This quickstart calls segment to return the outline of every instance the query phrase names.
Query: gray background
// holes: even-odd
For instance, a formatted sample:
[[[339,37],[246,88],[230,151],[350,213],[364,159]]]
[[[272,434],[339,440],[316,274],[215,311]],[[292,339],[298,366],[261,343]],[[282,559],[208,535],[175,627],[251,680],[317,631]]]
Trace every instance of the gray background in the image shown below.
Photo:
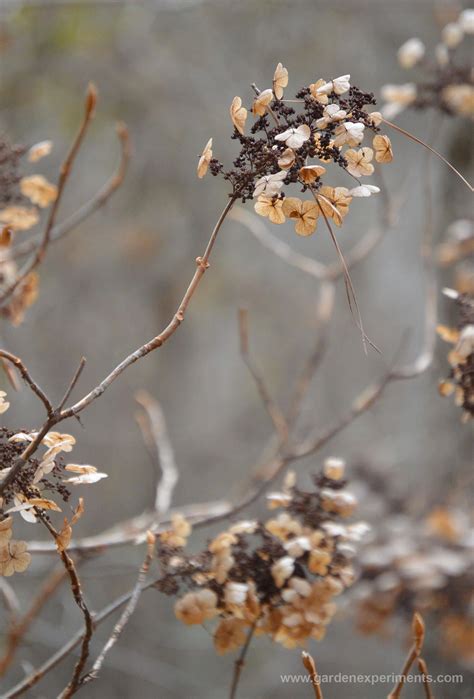
[[[384,83],[411,79],[396,63],[395,51],[408,37],[419,36],[432,50],[445,19],[457,4],[399,0],[190,2],[31,4],[23,9],[4,0],[0,16],[2,38],[0,127],[15,142],[56,141],[52,156],[40,163],[42,172],[53,179],[80,117],[82,93],[90,79],[99,86],[98,113],[72,175],[64,201],[63,214],[71,212],[106,180],[118,159],[113,123],[120,118],[129,125],[134,155],[125,185],[106,208],[50,250],[41,272],[41,296],[19,329],[2,327],[3,344],[22,357],[51,396],[58,399],[83,353],[89,359],[76,396],[94,386],[123,356],[159,331],[172,315],[225,200],[225,183],[211,178],[196,180],[196,156],[212,134],[215,154],[229,164],[235,152],[227,109],[235,93],[250,100],[250,82],[268,88],[278,60],[289,68],[290,92],[319,78],[351,72],[354,84],[377,93]],[[134,419],[134,392],[143,386],[162,402],[182,475],[175,496],[175,505],[237,495],[239,483],[250,471],[272,429],[239,356],[236,311],[242,305],[249,307],[253,350],[275,396],[284,403],[290,384],[311,346],[316,287],[314,281],[265,252],[240,224],[226,222],[208,272],[184,325],[166,346],[131,369],[83,414],[84,431],[76,424],[67,425],[78,439],[74,461],[97,464],[110,478],[86,491],[86,515],[76,531],[88,535],[153,505],[154,474]],[[383,369],[408,328],[407,360],[415,353],[422,336],[423,288],[418,250],[423,219],[419,178],[424,154],[394,134],[395,162],[385,170],[387,186],[395,192],[408,175],[409,195],[397,227],[353,275],[368,333],[384,353],[365,356],[341,287],[330,332],[331,344],[311,394],[305,419],[323,427],[347,409],[356,392]],[[429,372],[419,379],[390,387],[381,403],[346,430],[322,455],[297,465],[302,475],[317,467],[324,455],[335,453],[352,462],[362,457],[390,469],[396,489],[417,494],[411,498],[419,512],[441,498],[468,466],[470,435],[449,400],[440,400],[435,383],[446,371],[443,346]],[[200,628],[185,629],[173,618],[172,601],[148,591],[98,681],[82,692],[89,697],[219,698],[226,695],[233,657],[215,658],[210,637]],[[360,639],[349,621],[337,620],[322,643],[311,646],[321,672],[390,672],[399,670],[404,656],[404,626],[389,639]],[[308,697],[308,686],[283,687],[278,674],[300,671],[299,655],[258,638],[245,670],[240,697]],[[82,579],[91,607],[97,609],[132,585],[142,552],[127,548],[82,565]],[[20,657],[34,666],[56,649],[82,621],[64,588],[33,629]],[[450,173],[433,162],[435,188],[434,232],[437,239],[451,220],[468,214],[467,195]],[[468,125],[460,120],[444,123],[434,144],[469,174]],[[376,218],[376,203],[372,200],[354,203],[347,225],[338,233],[341,244],[347,250]],[[312,238],[297,240],[288,224],[278,229],[278,235],[306,254],[331,262],[335,255],[322,230]],[[24,390],[12,400],[8,425],[32,428],[41,420],[40,408]],[[42,558],[14,583],[21,600],[29,597],[52,563]],[[54,697],[71,673],[71,657],[29,695]],[[332,685],[327,697],[384,697],[389,687]],[[400,117],[400,124],[422,137],[428,137],[429,118],[412,114]],[[433,651],[429,658],[433,671],[457,671]],[[472,696],[466,684],[463,689],[443,687],[439,697]],[[28,528],[23,535],[40,538],[41,530]],[[105,636],[106,626],[97,633],[94,649]],[[442,302],[442,318],[449,321],[449,308]]]

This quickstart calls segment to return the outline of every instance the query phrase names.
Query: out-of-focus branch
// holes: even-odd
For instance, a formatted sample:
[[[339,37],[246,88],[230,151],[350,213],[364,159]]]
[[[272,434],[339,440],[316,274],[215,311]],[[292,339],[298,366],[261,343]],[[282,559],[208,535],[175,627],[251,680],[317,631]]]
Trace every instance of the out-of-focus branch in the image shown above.
[[[52,230],[55,223],[57,214],[64,190],[72,169],[73,164],[81,146],[89,125],[93,117],[97,99],[97,92],[95,86],[90,84],[87,90],[85,101],[83,118],[77,134],[67,155],[62,165],[61,165],[57,188],[57,196],[50,209],[48,218],[40,241],[35,253],[30,260],[26,263],[13,282],[5,289],[0,293],[0,304],[6,302],[11,295],[17,288],[42,262],[45,256],[50,243]]]
[[[154,508],[157,515],[162,515],[168,512],[171,506],[174,489],[180,476],[175,461],[174,451],[169,437],[165,419],[161,406],[148,392],[141,390],[135,394],[135,400],[141,407],[143,412],[137,412],[136,419],[142,432],[143,438],[157,468],[161,472],[161,476],[158,480],[155,497]]]
[[[271,396],[262,375],[257,369],[250,355],[249,348],[248,310],[241,308],[238,315],[239,325],[240,350],[243,361],[247,367],[255,383],[265,409],[270,418],[276,432],[282,443],[286,442],[288,435],[288,426],[285,418],[280,409]]]
[[[97,678],[107,655],[118,640],[136,608],[145,585],[146,579],[154,553],[155,537],[151,532],[147,532],[147,545],[145,557],[139,572],[136,584],[132,591],[130,598],[120,618],[114,627],[111,635],[94,663],[92,668],[80,681],[80,686],[87,684]]]
[[[64,237],[106,204],[113,194],[119,189],[123,182],[126,174],[130,157],[130,143],[128,131],[125,124],[119,123],[117,126],[117,133],[121,148],[120,160],[117,170],[106,184],[87,202],[63,222],[54,225],[51,231],[50,239],[51,243],[59,240]],[[14,259],[29,254],[37,249],[41,241],[41,236],[36,236],[28,240],[18,244],[11,250],[11,257]]]
[[[413,644],[409,652],[400,675],[400,678],[393,690],[388,696],[387,699],[398,699],[405,684],[409,672],[414,663],[419,657],[423,646],[424,640],[425,627],[421,614],[415,613],[413,617],[412,626],[413,640]]]
[[[15,652],[30,627],[39,614],[45,604],[55,593],[67,574],[65,568],[61,567],[54,570],[48,577],[31,604],[27,612],[18,620],[13,622],[8,630],[6,648],[4,655],[0,660],[0,676],[3,676],[10,665],[15,655]],[[4,583],[4,579],[0,578],[0,582]]]

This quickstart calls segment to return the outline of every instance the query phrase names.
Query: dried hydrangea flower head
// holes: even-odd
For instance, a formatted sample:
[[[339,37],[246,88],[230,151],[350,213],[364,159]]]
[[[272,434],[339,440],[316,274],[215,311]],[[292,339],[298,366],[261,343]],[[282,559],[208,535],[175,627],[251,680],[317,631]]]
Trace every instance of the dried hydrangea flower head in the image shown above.
[[[0,458],[2,465],[0,472],[0,482],[7,480],[0,501],[0,575],[10,575],[16,572],[22,572],[30,562],[24,542],[10,542],[7,552],[5,546],[11,538],[11,528],[14,517],[18,515],[28,523],[35,524],[41,519],[50,522],[51,513],[61,512],[61,507],[57,504],[56,499],[67,504],[72,496],[68,485],[82,485],[96,482],[107,476],[92,465],[64,463],[64,455],[71,452],[76,442],[72,435],[51,430],[42,438],[40,447],[44,449],[43,453],[28,458],[23,469],[12,479],[11,474],[12,466],[28,445],[37,438],[38,433],[23,430],[15,432],[3,426],[0,430]],[[60,550],[66,549],[72,535],[72,527],[82,514],[83,510],[82,499],[69,520],[64,517],[64,523],[58,534],[56,543]],[[6,394],[2,391],[0,395],[0,412],[4,412],[10,404],[5,400]]]
[[[474,658],[472,640],[474,633],[474,625],[471,612],[474,584],[474,571],[472,553],[473,530],[472,517],[461,506],[434,506],[423,519],[414,524],[413,518],[400,516],[399,506],[394,508],[393,514],[388,513],[373,532],[373,537],[358,554],[359,581],[350,594],[355,600],[357,628],[365,634],[379,633],[385,636],[390,630],[390,623],[398,620],[401,615],[409,617],[417,610],[422,610],[424,615],[429,615],[430,625],[437,626],[436,636],[442,654],[455,656],[458,662],[472,663]]]
[[[462,408],[462,418],[465,423],[474,418],[474,297],[467,294],[460,294],[452,290],[445,290],[445,293],[456,301],[460,312],[460,320],[458,328],[449,328],[445,326],[438,326],[438,333],[443,340],[453,346],[448,355],[448,361],[451,367],[450,376],[446,379],[441,381],[439,385],[439,391],[442,396],[453,396],[456,405]]]
[[[380,115],[371,115],[366,107],[375,103],[373,95],[362,91],[350,83],[350,74],[328,80],[320,79],[296,92],[296,99],[285,99],[284,91],[288,84],[288,71],[280,62],[276,67],[271,87],[260,91],[254,85],[255,97],[247,110],[240,97],[235,97],[230,108],[230,116],[235,129],[232,138],[239,142],[240,151],[233,163],[233,169],[225,170],[224,165],[212,155],[209,141],[198,163],[198,176],[202,177],[208,170],[215,176],[221,175],[232,187],[230,195],[233,199],[254,200],[255,211],[277,225],[289,219],[294,219],[296,234],[307,236],[315,232],[319,218],[330,217],[340,226],[352,199],[347,187],[328,184],[324,180],[327,170],[321,163],[334,163],[344,172],[346,179],[355,178],[361,187],[360,177],[370,177],[374,173],[373,158],[380,163],[390,162],[393,154],[388,137],[379,135]],[[339,198],[345,197],[344,215],[325,193],[338,191]],[[373,147],[361,145],[369,130],[380,140],[373,142]],[[368,196],[379,191],[375,186],[355,196]],[[249,113],[255,118],[253,125],[245,131]],[[305,199],[295,195],[299,192],[310,195]]]
[[[386,103],[382,110],[385,117],[390,120],[408,107],[419,109],[434,108],[451,115],[474,118],[474,73],[469,63],[461,63],[459,58],[460,44],[474,34],[474,9],[463,10],[456,21],[448,23],[441,31],[441,40],[434,50],[434,62],[428,61],[425,55],[426,51],[424,44],[419,38],[411,38],[400,47],[397,54],[398,61],[402,68],[410,70],[419,64],[427,76],[424,80],[397,85],[385,85],[382,89],[382,96]]]
[[[176,525],[160,536],[159,554],[162,576],[156,587],[165,593],[179,596],[174,611],[178,619],[189,625],[215,619],[214,644],[219,655],[236,649],[245,643],[250,628],[258,635],[265,634],[289,649],[304,644],[311,638],[321,639],[336,610],[335,599],[354,579],[351,563],[353,541],[362,535],[361,525],[347,525],[343,522],[352,512],[355,501],[346,488],[344,477],[344,464],[339,458],[326,461],[323,474],[314,478],[314,490],[303,491],[295,485],[294,473],[287,476],[282,491],[268,496],[269,508],[283,510],[264,521],[257,520],[237,522],[208,542],[207,548],[196,555],[184,553],[184,543],[176,538]]]
[[[474,296],[474,221],[467,218],[461,218],[454,221],[448,226],[443,240],[437,248],[437,260],[439,265],[445,268],[453,268],[452,280],[450,283],[459,294],[465,294]]]
[[[11,244],[15,236],[31,229],[40,222],[40,209],[49,207],[57,198],[57,187],[40,174],[34,174],[23,176],[19,173],[21,159],[26,153],[28,162],[35,163],[50,153],[53,145],[50,141],[43,141],[27,149],[19,146],[11,147],[0,139],[0,293],[8,288],[17,280],[18,266],[11,253]],[[38,274],[32,270],[18,285],[10,295],[8,303],[3,303],[0,313],[11,321],[13,325],[19,325],[22,321],[27,308],[36,301],[38,294]]]

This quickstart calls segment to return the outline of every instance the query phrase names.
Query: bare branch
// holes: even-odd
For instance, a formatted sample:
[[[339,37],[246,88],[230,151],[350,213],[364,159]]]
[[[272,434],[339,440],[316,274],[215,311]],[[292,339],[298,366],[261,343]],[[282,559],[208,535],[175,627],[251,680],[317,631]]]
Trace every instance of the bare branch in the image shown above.
[[[68,218],[64,222],[54,225],[51,231],[50,239],[51,243],[58,241],[64,237],[106,204],[111,197],[120,187],[124,181],[127,170],[130,157],[130,146],[128,130],[125,124],[119,123],[116,130],[120,142],[121,150],[119,165],[116,171],[107,183],[87,202]],[[11,257],[14,259],[29,254],[37,249],[41,241],[41,236],[37,236],[16,245],[11,252]]]
[[[20,358],[5,350],[0,350],[0,357],[9,362],[17,369],[25,382],[38,397],[45,407],[49,417],[51,417],[54,411],[53,406],[48,398],[37,382],[32,378],[27,368]]]
[[[60,173],[57,188],[57,196],[51,207],[41,240],[33,257],[25,265],[19,273],[13,283],[3,290],[0,296],[0,303],[5,302],[15,290],[43,260],[46,254],[51,238],[51,234],[65,187],[71,171],[72,167],[85,135],[88,127],[94,115],[94,111],[97,99],[97,92],[94,85],[90,84],[87,90],[85,102],[84,115],[79,130],[65,159],[60,169]]]
[[[179,473],[176,465],[174,451],[169,437],[163,412],[159,403],[143,390],[136,393],[135,399],[143,410],[143,414],[137,413],[136,418],[143,435],[144,440],[150,451],[155,457],[154,461],[161,471],[161,477],[157,483],[154,506],[155,512],[160,515],[167,513],[171,506],[173,493],[179,477]]]
[[[113,647],[120,637],[126,625],[135,611],[142,592],[144,588],[149,568],[154,554],[155,537],[151,532],[147,532],[147,545],[145,558],[140,569],[136,584],[132,591],[129,601],[120,618],[114,627],[113,631],[93,665],[92,669],[80,681],[81,686],[97,678],[102,667],[106,656]]]
[[[256,368],[252,360],[249,352],[248,331],[248,313],[247,309],[239,309],[239,326],[240,350],[242,358],[256,384],[259,394],[276,432],[279,436],[282,443],[286,442],[288,435],[288,426],[283,414],[270,395],[263,378]]]

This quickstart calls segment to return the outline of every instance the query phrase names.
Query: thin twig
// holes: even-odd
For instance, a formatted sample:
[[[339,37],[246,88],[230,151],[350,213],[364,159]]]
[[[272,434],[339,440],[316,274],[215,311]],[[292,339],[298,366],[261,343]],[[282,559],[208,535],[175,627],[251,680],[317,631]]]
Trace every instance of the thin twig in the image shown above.
[[[417,663],[419,671],[423,678],[423,683],[425,694],[425,699],[435,699],[431,688],[431,684],[430,680],[428,676],[428,669],[425,660],[420,657]]]
[[[174,490],[178,480],[179,474],[176,464],[173,448],[169,437],[163,412],[160,404],[145,391],[141,390],[135,394],[135,401],[142,407],[144,414],[137,414],[137,420],[145,441],[150,451],[155,457],[154,461],[161,472],[161,477],[157,483],[154,506],[155,512],[160,515],[167,513],[170,509]]]
[[[220,229],[236,199],[237,192],[229,200],[222,212],[212,232],[203,255],[196,259],[196,269],[178,308],[171,320],[162,332],[130,354],[111,371],[94,389],[68,409],[56,410],[41,427],[36,438],[32,441],[14,463],[9,472],[0,484],[0,497],[4,491],[16,478],[30,456],[34,454],[42,439],[53,426],[64,420],[76,416],[96,399],[130,366],[153,351],[162,346],[174,333],[183,321],[190,302],[201,280],[209,266],[209,260]]]
[[[85,357],[82,357],[76,370],[65,393],[58,406],[57,410],[62,410],[62,409],[69,398],[81,375],[86,363]]]
[[[242,648],[237,659],[236,660],[234,666],[234,670],[232,682],[229,695],[229,699],[235,699],[242,671],[245,664],[245,659],[251,643],[255,630],[258,619],[258,617],[253,623],[248,632],[245,643]]]
[[[239,309],[238,319],[241,356],[251,375],[255,383],[263,404],[282,443],[286,442],[288,435],[288,426],[283,414],[271,396],[267,388],[265,381],[253,362],[249,350],[248,312],[246,308]]]
[[[93,665],[92,669],[81,679],[80,684],[82,686],[96,679],[103,665],[106,656],[110,651],[118,640],[136,608],[145,584],[150,565],[154,554],[155,537],[151,532],[147,532],[147,545],[145,557],[140,569],[136,583],[129,600],[120,618],[114,627],[112,633],[103,648]]]
[[[420,614],[415,612],[412,623],[413,642],[406,659],[398,682],[392,691],[388,696],[387,699],[398,699],[406,681],[409,672],[413,664],[419,657],[423,646],[425,629],[423,620]]]
[[[320,685],[317,671],[313,657],[306,651],[302,651],[302,662],[310,677],[311,683],[314,690],[315,699],[324,699]]]
[[[38,397],[45,407],[49,417],[51,417],[54,411],[53,405],[52,404],[45,393],[38,384],[31,376],[27,368],[20,358],[5,350],[0,350],[0,357],[9,362],[17,369],[25,382]]]
[[[381,119],[384,123],[413,141],[421,145],[435,155],[451,169],[464,183],[470,190],[471,192],[474,191],[473,187],[455,167],[443,156],[435,149],[431,146],[409,132],[395,124],[385,119]]]
[[[71,680],[60,695],[58,699],[68,699],[74,695],[79,685],[79,681],[89,655],[90,642],[94,631],[94,624],[92,616],[84,599],[80,581],[73,559],[68,555],[67,551],[58,547],[59,554],[65,569],[70,579],[71,588],[75,602],[83,614],[85,631],[82,640],[80,656],[75,666]],[[35,508],[37,515],[57,542],[59,534],[42,513]]]

